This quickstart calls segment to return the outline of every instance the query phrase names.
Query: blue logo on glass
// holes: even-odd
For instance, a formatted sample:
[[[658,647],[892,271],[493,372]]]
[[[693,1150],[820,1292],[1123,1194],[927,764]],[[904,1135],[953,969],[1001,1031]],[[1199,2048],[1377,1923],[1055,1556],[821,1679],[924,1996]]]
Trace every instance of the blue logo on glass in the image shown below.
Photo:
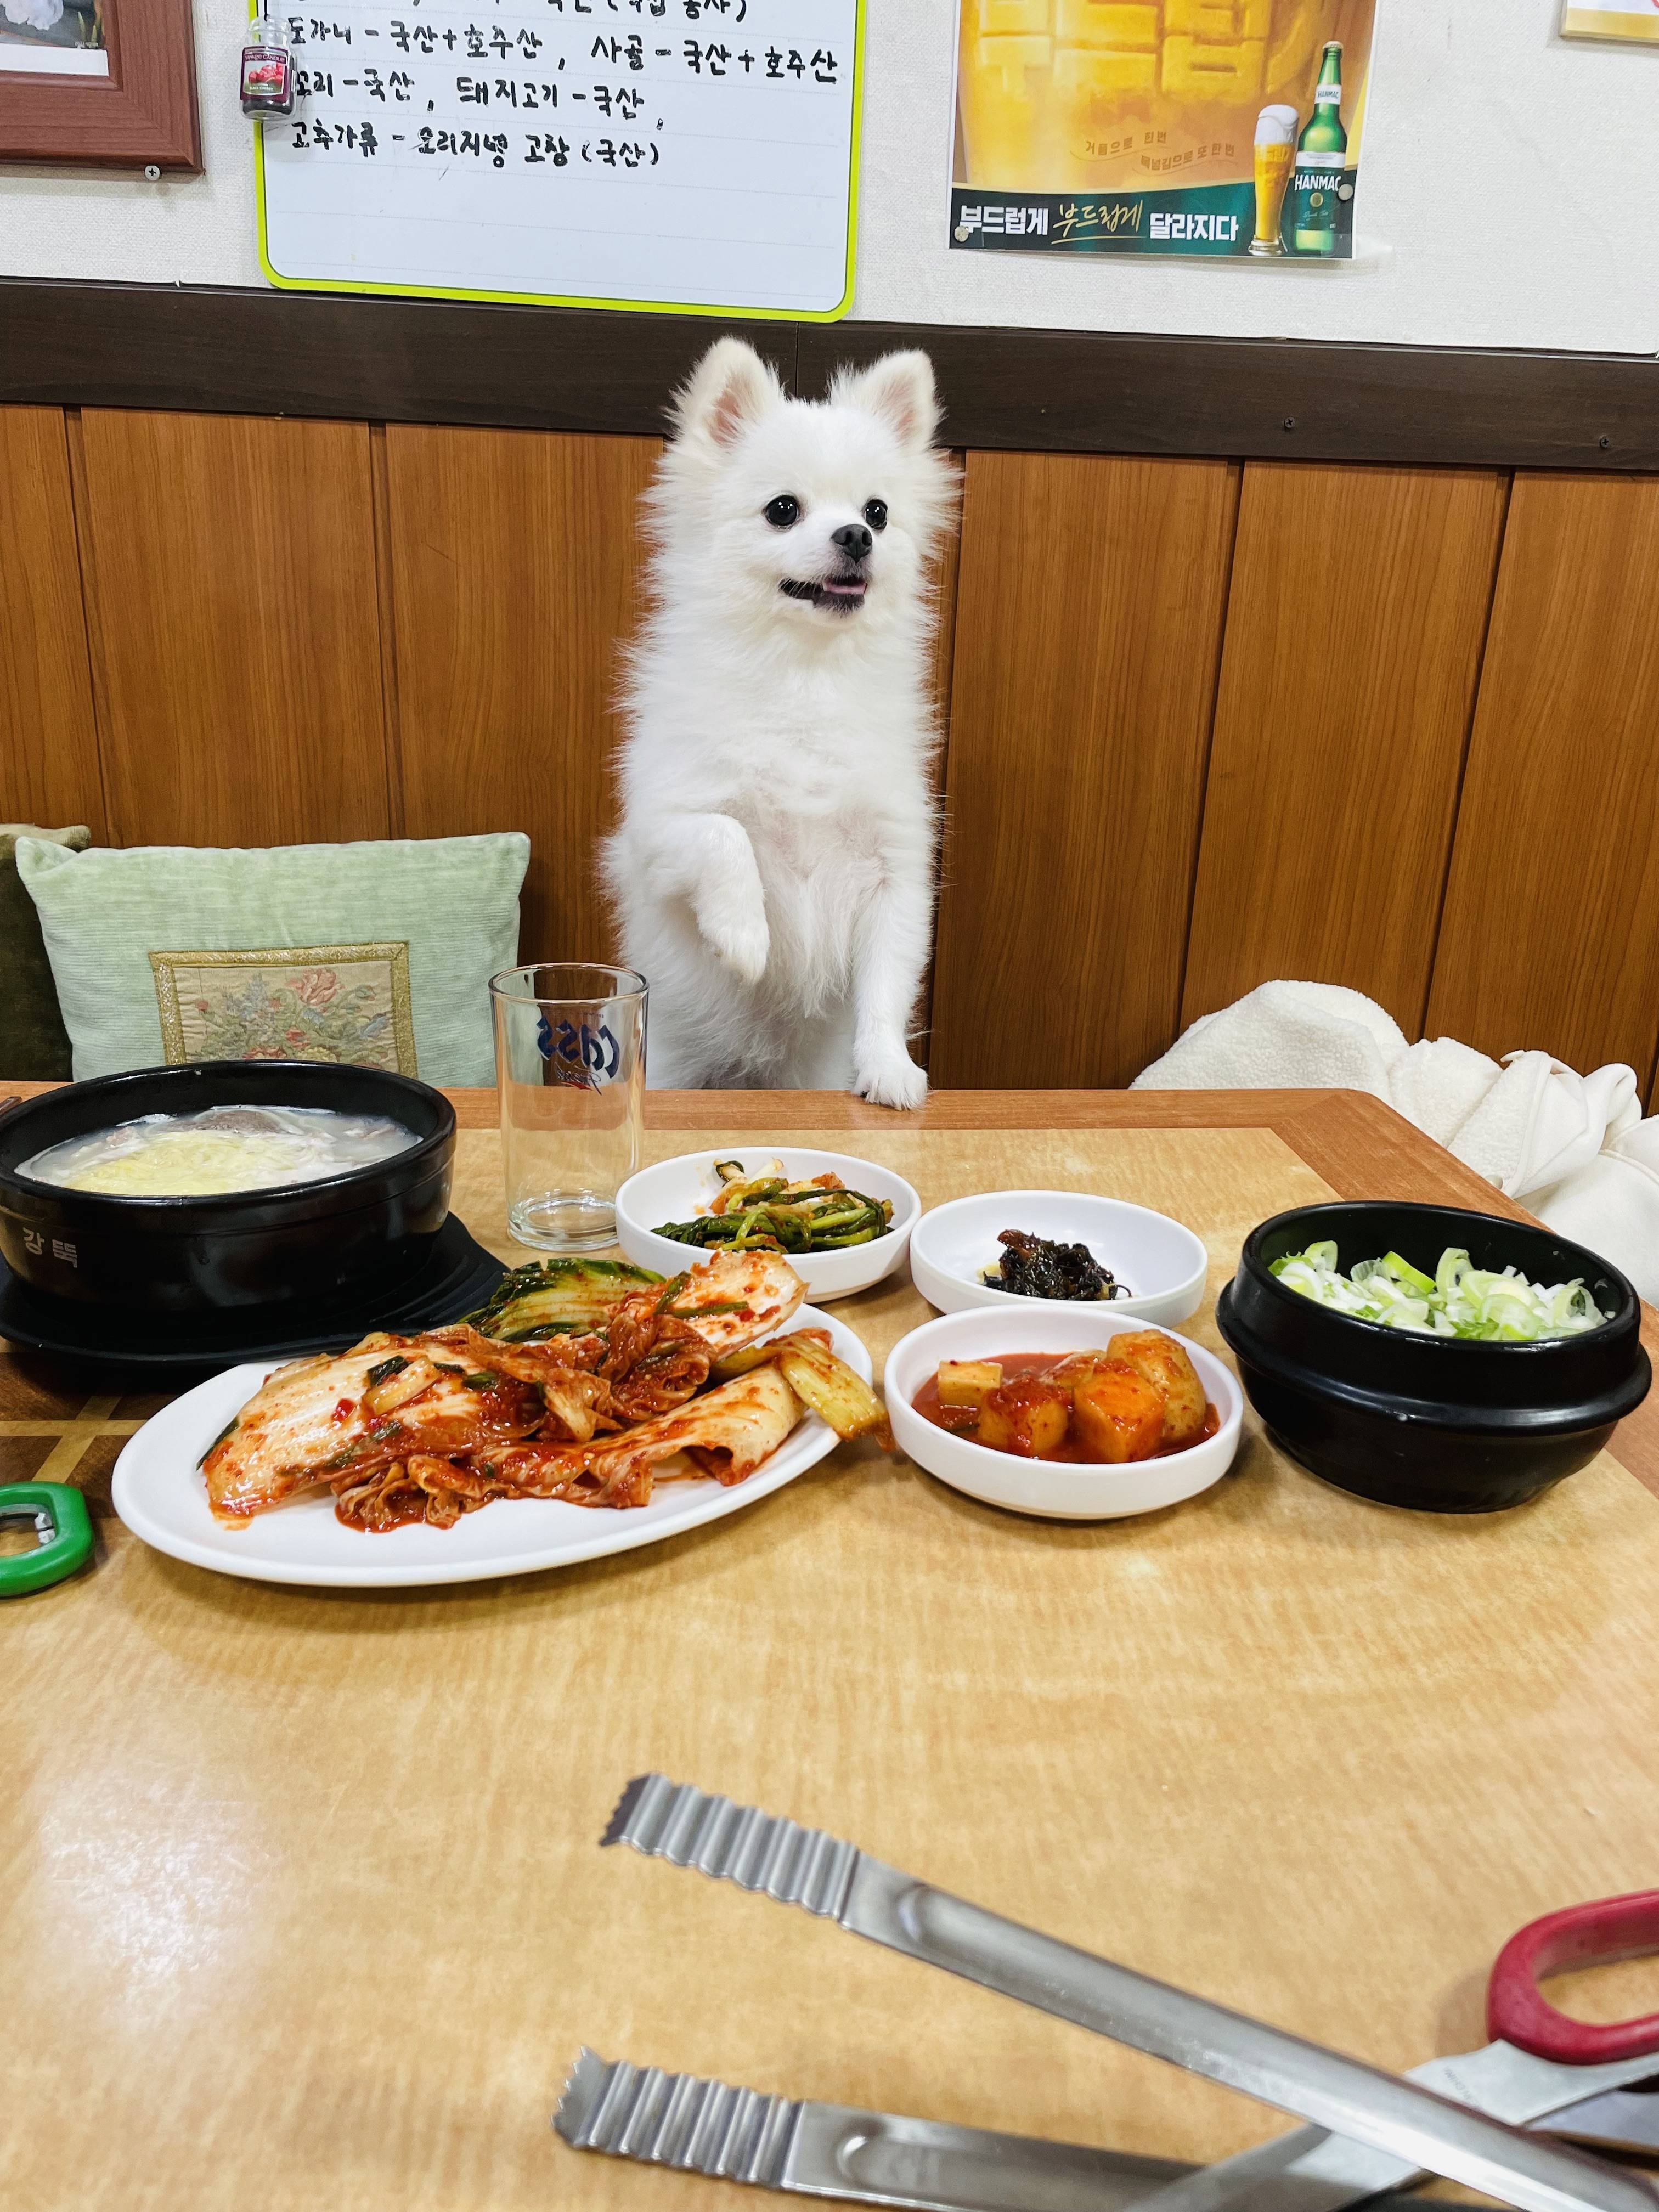
[[[607,1024],[601,1022],[597,1030],[562,1018],[556,1026],[544,1015],[538,1024],[537,1042],[543,1059],[558,1064],[560,1074],[568,1079],[596,1085],[615,1079],[620,1064],[620,1044]]]

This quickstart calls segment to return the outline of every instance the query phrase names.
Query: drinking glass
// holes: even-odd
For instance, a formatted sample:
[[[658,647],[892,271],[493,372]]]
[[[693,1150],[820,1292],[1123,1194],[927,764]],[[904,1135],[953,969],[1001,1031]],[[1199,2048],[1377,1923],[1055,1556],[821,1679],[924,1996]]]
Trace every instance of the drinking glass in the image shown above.
[[[514,1241],[548,1251],[586,1250],[614,1241],[616,1190],[640,1164],[645,1066],[647,987],[643,978],[630,969],[597,963],[547,963],[507,969],[490,979],[509,1227]]]

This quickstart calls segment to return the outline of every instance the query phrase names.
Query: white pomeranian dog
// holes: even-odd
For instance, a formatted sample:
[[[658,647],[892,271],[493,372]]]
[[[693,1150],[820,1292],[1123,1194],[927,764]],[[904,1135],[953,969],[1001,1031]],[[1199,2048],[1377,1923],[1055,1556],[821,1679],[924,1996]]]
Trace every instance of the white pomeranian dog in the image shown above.
[[[703,357],[675,403],[675,432],[647,499],[650,613],[629,659],[620,755],[621,819],[602,862],[626,961],[650,983],[649,1081],[661,1087],[845,1087],[892,1108],[920,1105],[927,1085],[907,1045],[931,938],[937,828],[927,770],[936,736],[928,698],[929,559],[951,514],[955,475],[933,441],[939,415],[930,362],[921,352],[898,353],[836,378],[827,403],[793,400],[749,344],[725,337]]]

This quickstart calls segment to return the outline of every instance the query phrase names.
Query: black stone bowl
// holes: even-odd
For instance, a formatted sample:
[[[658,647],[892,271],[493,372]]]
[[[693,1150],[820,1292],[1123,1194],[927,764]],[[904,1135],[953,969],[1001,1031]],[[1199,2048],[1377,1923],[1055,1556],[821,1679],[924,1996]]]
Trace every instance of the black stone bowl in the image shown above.
[[[1306,1206],[1276,1215],[1254,1229],[1218,1305],[1218,1326],[1237,1358],[1245,1391],[1274,1439],[1301,1464],[1341,1489],[1381,1503],[1440,1512],[1487,1512],[1524,1503],[1586,1464],[1648,1393],[1652,1370],[1639,1339],[1640,1304],[1629,1280],[1595,1254],[1542,1228],[1499,1217],[1431,1205],[1361,1202]],[[1446,1247],[1467,1248],[1476,1267],[1498,1270],[1512,1264],[1533,1281],[1552,1284],[1581,1277],[1607,1318],[1601,1327],[1574,1336],[1529,1343],[1482,1343],[1399,1330],[1323,1308],[1277,1280],[1270,1263],[1324,1239],[1336,1243],[1340,1270],[1394,1251],[1431,1275]]]
[[[447,1215],[457,1121],[443,1094],[413,1079],[369,1068],[269,1061],[221,1061],[132,1072],[69,1085],[0,1113],[0,1257],[32,1291],[85,1305],[194,1317],[229,1309],[280,1310],[394,1284],[425,1262]],[[418,1141],[387,1159],[312,1182],[209,1197],[131,1197],[71,1190],[21,1175],[17,1164],[63,1140],[154,1113],[185,1113],[231,1103],[309,1107],[386,1115],[409,1127]]]

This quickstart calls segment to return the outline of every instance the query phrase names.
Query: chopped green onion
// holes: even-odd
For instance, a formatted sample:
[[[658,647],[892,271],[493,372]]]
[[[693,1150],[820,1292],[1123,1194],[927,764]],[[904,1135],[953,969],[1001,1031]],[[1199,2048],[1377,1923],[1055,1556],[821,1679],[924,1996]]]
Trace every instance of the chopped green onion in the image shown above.
[[[1334,1310],[1402,1330],[1474,1341],[1528,1342],[1583,1333],[1602,1324],[1607,1318],[1580,1278],[1549,1287],[1533,1283],[1511,1265],[1498,1273],[1474,1268],[1467,1250],[1451,1247],[1443,1252],[1432,1278],[1395,1253],[1356,1263],[1348,1275],[1339,1272],[1335,1243],[1322,1240],[1271,1263],[1271,1272],[1286,1286]]]

